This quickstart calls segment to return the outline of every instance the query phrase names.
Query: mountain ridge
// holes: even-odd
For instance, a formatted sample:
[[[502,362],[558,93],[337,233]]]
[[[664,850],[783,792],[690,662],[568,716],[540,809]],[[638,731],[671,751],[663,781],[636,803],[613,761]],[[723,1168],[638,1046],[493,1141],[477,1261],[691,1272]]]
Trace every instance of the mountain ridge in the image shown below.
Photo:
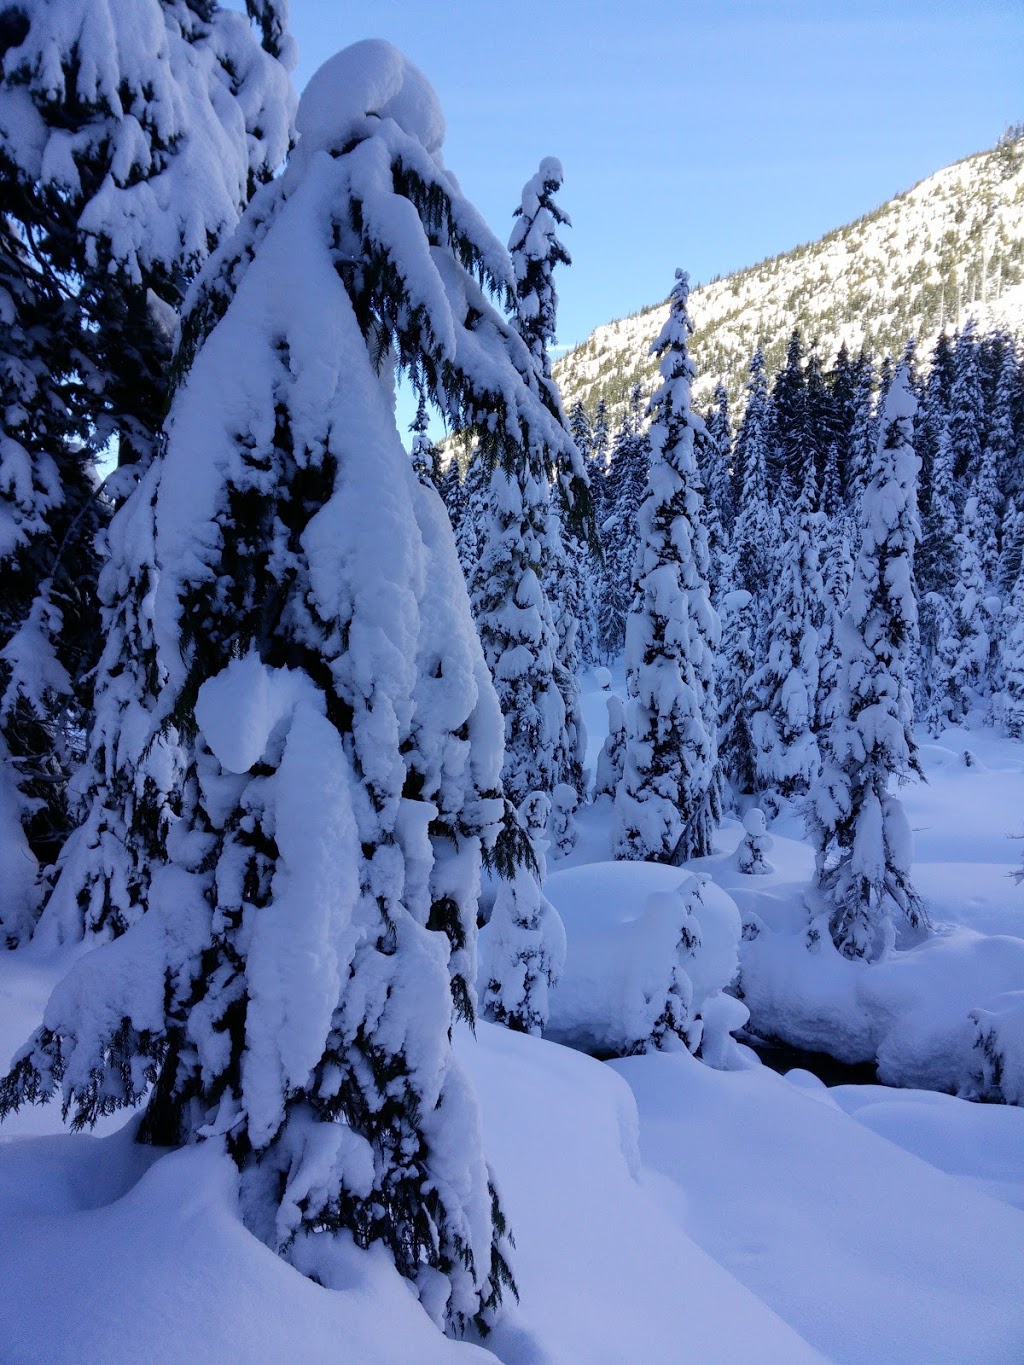
[[[860,217],[817,238],[694,288],[690,302],[695,328],[692,351],[699,375],[693,389],[698,402],[707,402],[716,383],[723,380],[735,405],[741,400],[748,361],[759,340],[764,345],[769,373],[781,367],[792,330],[799,327],[808,346],[814,343],[827,364],[844,342],[853,354],[863,347],[878,354],[900,354],[911,336],[923,353],[942,330],[955,330],[973,315],[982,327],[1024,328],[1024,128],[1009,130],[995,146],[943,167]],[[553,363],[566,408],[581,400],[591,414],[602,397],[612,419],[621,412],[634,382],[649,394],[657,381],[656,364],[648,352],[668,313],[666,301],[604,324]]]

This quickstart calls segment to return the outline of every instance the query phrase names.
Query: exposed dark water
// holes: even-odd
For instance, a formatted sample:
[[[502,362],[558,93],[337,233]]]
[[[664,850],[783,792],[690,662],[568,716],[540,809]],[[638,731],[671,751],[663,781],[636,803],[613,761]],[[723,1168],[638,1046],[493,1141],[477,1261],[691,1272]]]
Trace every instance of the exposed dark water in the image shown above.
[[[797,1067],[813,1074],[829,1086],[844,1084],[879,1084],[876,1065],[870,1062],[849,1064],[838,1061],[826,1053],[805,1051],[777,1041],[763,1039],[754,1035],[740,1034],[739,1039],[753,1050],[765,1065],[782,1074]]]

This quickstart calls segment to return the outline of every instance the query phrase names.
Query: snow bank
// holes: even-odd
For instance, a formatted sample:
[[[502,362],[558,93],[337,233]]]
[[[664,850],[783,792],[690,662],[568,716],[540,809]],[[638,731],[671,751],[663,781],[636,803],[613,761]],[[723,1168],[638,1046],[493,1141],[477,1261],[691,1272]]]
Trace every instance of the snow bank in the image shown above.
[[[884,1086],[858,1085],[838,1086],[825,1090],[823,1083],[801,1072],[803,1079],[865,1126],[933,1166],[1018,1209],[1024,1210],[1024,1109],[1008,1105],[973,1103],[944,1094],[909,1089],[896,1092]]]
[[[462,1029],[457,1041],[459,1057],[471,1076],[483,1107],[485,1144],[516,1241],[515,1268],[521,1303],[512,1307],[486,1343],[506,1365],[615,1365],[688,1359],[702,1364],[798,1365],[819,1358],[800,1337],[697,1247],[683,1224],[686,1196],[639,1168],[637,1110],[627,1087],[609,1068],[576,1052],[483,1023],[474,1042]]]
[[[325,1290],[289,1266],[244,1229],[236,1210],[237,1173],[232,1161],[211,1143],[165,1155],[133,1144],[131,1126],[108,1139],[66,1136],[0,1145],[0,1239],[19,1253],[7,1259],[0,1305],[0,1336],[5,1361],[73,1360],[177,1365],[181,1362],[337,1362],[340,1353],[365,1365],[494,1360],[488,1351],[446,1340],[433,1326],[381,1248],[365,1253],[339,1237],[331,1278],[340,1288]],[[54,1312],[53,1285],[60,1285],[59,1311]]]
[[[668,1189],[685,1192],[687,1233],[808,1340],[835,1361],[873,1365],[888,1361],[999,1365],[1018,1365],[1024,1354],[1024,1216],[849,1120],[822,1087],[805,1092],[765,1068],[719,1074],[682,1053],[631,1058],[610,1064],[632,1087],[640,1113],[642,1162],[666,1178],[665,1205],[674,1207]]]
[[[844,1062],[875,1062],[884,1083],[972,1095],[995,1092],[992,1082],[984,1083],[980,1038],[1003,1034],[1003,1048],[1014,1060],[1005,1072],[1016,1103],[1020,1097],[1024,1031],[1008,1022],[978,1023],[1003,1007],[1002,996],[1024,982],[1024,940],[954,928],[915,947],[891,953],[884,961],[871,964],[847,959],[834,949],[826,927],[816,923],[818,939],[808,948],[806,934],[762,932],[742,945],[742,987],[754,1031],[806,1050],[826,1052]]]
[[[547,1036],[578,1049],[605,1055],[622,1055],[656,1046],[687,1046],[718,1067],[740,1064],[730,1033],[745,1021],[746,1010],[723,991],[737,973],[740,918],[734,901],[718,888],[682,869],[644,862],[603,862],[552,873],[544,889],[565,924],[568,947],[562,978],[551,994]]]

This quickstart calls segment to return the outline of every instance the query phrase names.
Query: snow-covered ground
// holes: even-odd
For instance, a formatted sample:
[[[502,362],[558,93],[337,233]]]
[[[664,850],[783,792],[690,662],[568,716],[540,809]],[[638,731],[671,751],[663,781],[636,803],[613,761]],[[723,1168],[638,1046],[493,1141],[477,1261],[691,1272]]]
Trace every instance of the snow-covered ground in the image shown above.
[[[440,1336],[382,1253],[338,1245],[330,1290],[299,1275],[245,1231],[237,1215],[234,1167],[210,1145],[168,1155],[134,1145],[130,1128],[105,1136],[61,1135],[59,1112],[51,1107],[16,1115],[0,1129],[0,1222],[4,1291],[0,1296],[0,1357],[6,1362],[347,1360],[398,1365],[494,1358],[522,1364],[667,1361],[1020,1362],[1024,1357],[1024,1107],[974,1103],[932,1090],[849,1084],[829,1089],[804,1070],[780,1077],[743,1050],[733,1070],[715,1071],[679,1050],[603,1063],[561,1045],[480,1024],[476,1039],[462,1031],[457,1046],[482,1100],[485,1144],[514,1233],[519,1300],[485,1344],[451,1343]],[[742,981],[755,1028],[807,1045],[844,1038],[850,1060],[879,1057],[882,1075],[920,1072],[971,1054],[967,1012],[1024,983],[1024,892],[1011,878],[1021,847],[1006,836],[1024,829],[1024,748],[981,728],[945,736],[922,750],[929,782],[904,792],[918,847],[913,874],[937,927],[934,938],[870,968],[807,949],[805,892],[812,860],[795,815],[775,822],[770,876],[744,876],[734,864],[739,822],[725,824],[701,869],[764,928],[741,946]],[[0,1061],[5,1061],[38,1022],[49,988],[69,960],[31,950],[0,956]],[[575,888],[576,917],[608,854],[608,802],[582,814],[580,844],[568,860],[549,859],[552,892]],[[593,759],[600,744],[604,700],[594,686],[584,696]],[[649,869],[620,897],[645,902]]]

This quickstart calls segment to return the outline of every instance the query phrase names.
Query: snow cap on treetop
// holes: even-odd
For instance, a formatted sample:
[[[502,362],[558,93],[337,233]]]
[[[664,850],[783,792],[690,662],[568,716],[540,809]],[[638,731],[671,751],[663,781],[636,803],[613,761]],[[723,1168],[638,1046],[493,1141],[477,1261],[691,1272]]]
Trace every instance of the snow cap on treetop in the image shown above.
[[[372,115],[390,119],[433,154],[438,152],[445,135],[445,121],[437,96],[425,76],[392,45],[384,40],[369,39],[354,44],[328,59],[311,78],[300,99],[296,122],[300,150],[307,157],[317,150],[343,146],[365,117]]]
[[[917,408],[917,401],[911,386],[908,366],[905,361],[901,361],[894,374],[886,399],[883,418],[884,425],[901,418],[913,418]]]

